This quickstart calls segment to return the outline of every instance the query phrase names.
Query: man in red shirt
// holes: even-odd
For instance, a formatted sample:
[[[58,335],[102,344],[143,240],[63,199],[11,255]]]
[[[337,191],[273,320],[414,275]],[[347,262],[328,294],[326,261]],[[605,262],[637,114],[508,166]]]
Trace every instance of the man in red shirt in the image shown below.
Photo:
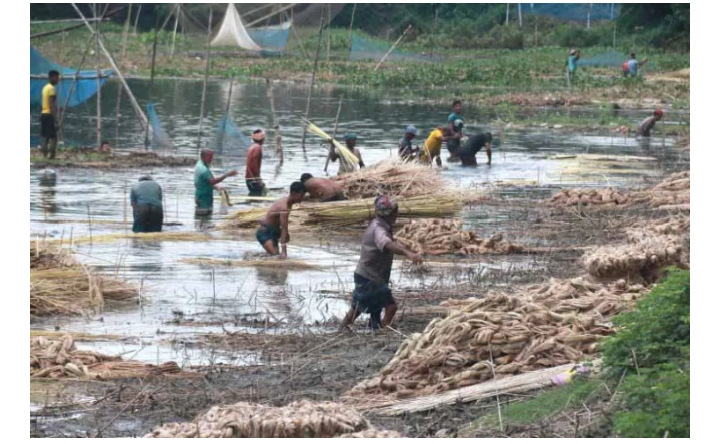
[[[265,132],[261,129],[256,129],[252,135],[253,143],[249,149],[247,155],[245,177],[250,196],[261,196],[266,194],[266,187],[260,176],[262,157],[262,148],[265,138]]]

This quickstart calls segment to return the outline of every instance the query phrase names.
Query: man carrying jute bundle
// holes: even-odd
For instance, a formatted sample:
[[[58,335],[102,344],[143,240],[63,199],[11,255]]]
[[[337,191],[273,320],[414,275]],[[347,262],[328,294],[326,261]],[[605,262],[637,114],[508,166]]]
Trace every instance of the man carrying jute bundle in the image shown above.
[[[360,258],[354,274],[355,288],[353,292],[352,305],[341,324],[341,330],[346,329],[362,313],[370,313],[370,325],[373,329],[384,328],[390,324],[397,310],[397,306],[389,288],[390,278],[394,254],[404,255],[417,265],[422,261],[421,255],[410,250],[394,241],[392,229],[396,222],[398,215],[398,205],[394,199],[385,195],[376,198],[374,203],[375,213],[375,218],[371,221],[362,238]],[[385,314],[381,324],[380,320],[380,314],[385,308]]]

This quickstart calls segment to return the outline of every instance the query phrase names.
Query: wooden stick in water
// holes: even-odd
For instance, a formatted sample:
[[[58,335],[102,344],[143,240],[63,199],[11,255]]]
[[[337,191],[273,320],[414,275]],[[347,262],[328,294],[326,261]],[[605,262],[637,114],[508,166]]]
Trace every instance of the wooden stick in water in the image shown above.
[[[149,92],[149,102],[152,102],[152,94],[154,79],[155,68],[156,52],[158,33],[158,18],[156,17],[155,29],[154,36],[152,53],[151,66],[151,70]],[[149,123],[146,127],[144,143],[145,145],[145,149],[147,150],[149,146],[149,134],[150,126]]]
[[[319,30],[318,43],[315,56],[314,64],[309,91],[305,113],[305,119],[309,119],[310,106],[317,68],[318,62],[319,57],[322,44],[322,36],[325,16],[322,14]],[[305,151],[305,142],[307,134],[306,126],[303,130],[302,143],[302,147],[304,153]]]
[[[81,59],[80,63],[71,83],[71,85],[67,93],[65,101],[62,110],[61,109],[58,125],[58,130],[61,141],[63,138],[63,124],[65,112],[68,106],[69,102],[71,96],[77,81],[80,72],[86,57],[89,52],[91,47],[91,43],[95,38],[94,36],[90,36],[84,53]]]
[[[412,27],[412,25],[408,25],[408,26],[402,34],[391,47],[388,51],[378,63],[375,67],[373,71],[373,72],[377,71],[380,66],[391,53],[400,42],[410,30]]]
[[[134,35],[137,36],[137,29],[139,18],[141,12],[142,6],[142,2],[139,6],[135,20],[134,25]]]
[[[279,123],[276,115],[273,88],[272,84],[269,79],[266,79],[267,90],[270,101],[272,119],[273,123],[273,127],[275,132],[276,146],[276,153],[278,160],[279,165],[282,165],[284,162],[284,158],[283,154],[281,137]]]
[[[88,228],[90,240],[90,244],[92,248],[92,224],[90,214],[90,207],[88,202],[87,206],[88,220]]]
[[[348,52],[351,53],[352,51],[352,30],[354,21],[354,17],[356,10],[357,4],[355,3],[354,2],[353,7],[349,28],[349,43]]]
[[[212,30],[211,26],[212,22],[212,8],[211,6],[209,15],[208,26],[208,35],[206,53],[206,62],[205,75],[203,85],[203,89],[201,103],[201,107],[199,127],[198,131],[197,150],[199,156],[201,142],[203,121],[205,112],[205,106],[207,86],[208,77],[209,73],[210,61],[210,47],[212,34]]]
[[[97,148],[100,149],[102,142],[102,128],[101,105],[101,87],[102,85],[101,80],[100,59],[99,36],[99,21],[95,21],[96,57],[96,64],[97,76],[96,85],[97,89],[96,96],[96,126]],[[93,13],[96,20],[98,19],[97,10],[97,4],[93,4]]]
[[[333,139],[335,139],[337,131],[339,120],[341,109],[342,108],[343,96],[341,96],[336,114],[336,116],[334,124],[333,135],[332,134]],[[328,173],[327,172],[330,160],[330,153],[328,153],[328,155],[326,159],[326,163],[324,168],[324,172]]]
[[[123,40],[121,52],[121,57],[120,64],[124,65],[126,58],[126,52],[127,40],[129,29],[132,10],[132,2],[128,6],[128,10],[125,24],[123,32]],[[115,146],[119,146],[119,117],[120,109],[122,98],[122,89],[121,86],[118,90],[116,105],[115,145]]]

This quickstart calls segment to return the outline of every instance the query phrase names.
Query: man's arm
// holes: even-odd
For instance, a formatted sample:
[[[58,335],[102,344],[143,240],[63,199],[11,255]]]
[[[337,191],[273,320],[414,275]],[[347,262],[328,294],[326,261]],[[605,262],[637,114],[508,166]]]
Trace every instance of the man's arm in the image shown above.
[[[394,241],[391,241],[385,245],[385,249],[393,253],[401,255],[408,257],[412,262],[417,264],[422,262],[422,258],[420,254],[414,252],[406,248],[400,244]]]
[[[236,176],[238,174],[237,170],[233,170],[220,176],[215,178],[209,178],[208,181],[212,186],[214,186],[218,184],[227,178]]]
[[[438,167],[442,167],[442,164],[441,155],[437,155],[439,156],[436,156],[436,163]]]
[[[356,149],[357,152],[358,164],[360,168],[364,168],[365,166],[364,161],[363,163],[362,157],[359,150]]]
[[[287,244],[289,237],[288,227],[289,221],[289,216],[290,210],[286,210],[281,212],[280,217],[281,233],[280,242],[281,249],[280,258],[283,259],[287,258]]]
[[[131,206],[134,210],[137,204],[137,196],[134,189],[131,189],[130,196],[130,197]]]

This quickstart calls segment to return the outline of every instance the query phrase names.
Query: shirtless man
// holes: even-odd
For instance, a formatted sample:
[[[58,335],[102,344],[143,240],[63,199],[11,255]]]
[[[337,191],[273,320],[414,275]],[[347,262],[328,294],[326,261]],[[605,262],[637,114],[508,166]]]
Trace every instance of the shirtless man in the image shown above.
[[[317,198],[321,202],[343,201],[347,199],[341,186],[332,180],[324,178],[314,178],[310,173],[304,173],[301,177],[301,182],[305,187],[310,198]]]
[[[252,135],[253,145],[248,149],[245,175],[246,183],[250,196],[261,196],[266,194],[267,192],[265,185],[261,177],[262,151],[262,147],[265,140],[265,132],[261,129],[256,129]]]
[[[273,255],[280,255],[281,260],[287,258],[287,243],[289,240],[288,223],[291,210],[293,205],[301,202],[306,192],[304,185],[300,182],[292,182],[290,189],[290,194],[286,197],[280,199],[271,205],[264,218],[259,221],[259,226],[256,231],[256,238],[268,254]],[[277,248],[280,247],[281,251]]]

